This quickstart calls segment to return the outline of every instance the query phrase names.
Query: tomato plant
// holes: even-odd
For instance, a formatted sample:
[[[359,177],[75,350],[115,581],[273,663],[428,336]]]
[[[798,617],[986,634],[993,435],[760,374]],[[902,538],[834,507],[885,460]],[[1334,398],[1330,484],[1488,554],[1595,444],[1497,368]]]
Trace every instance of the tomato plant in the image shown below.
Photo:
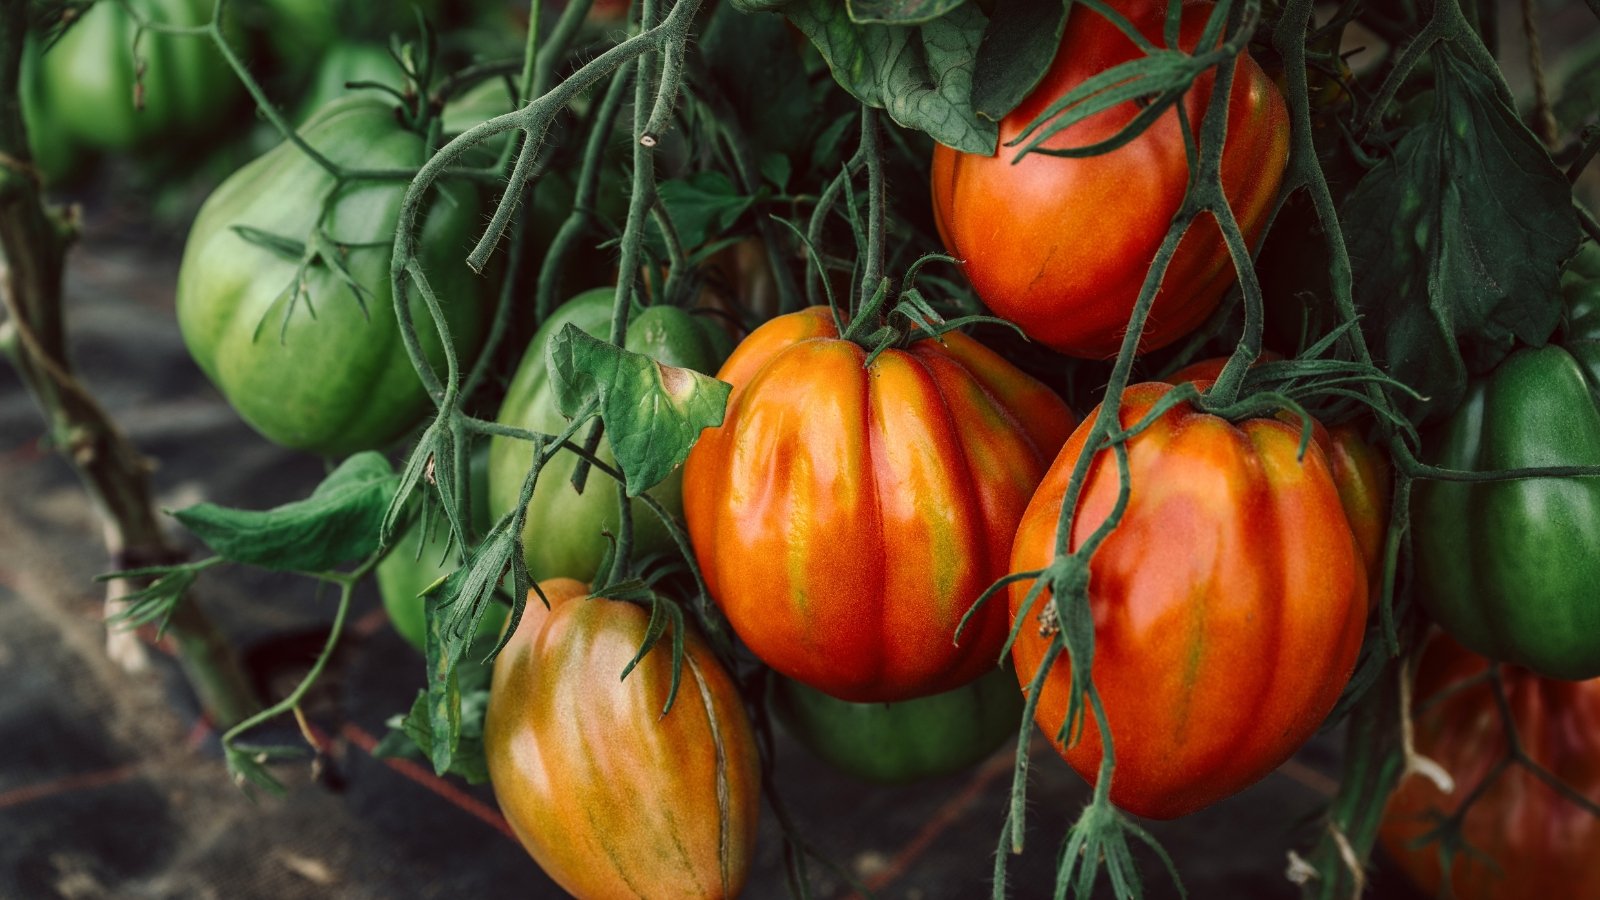
[[[1548,677],[1579,679],[1600,675],[1600,597],[1594,590],[1600,573],[1594,548],[1600,545],[1600,479],[1525,478],[1473,484],[1428,480],[1417,485],[1413,505],[1413,538],[1419,598],[1431,616],[1467,648],[1497,660],[1516,663]],[[1427,460],[1451,469],[1471,471],[1600,464],[1600,402],[1596,385],[1571,353],[1555,345],[1518,351],[1486,376],[1471,383],[1464,404],[1427,437]]]
[[[632,603],[588,596],[588,586],[568,578],[541,583],[549,608],[532,596],[522,620],[494,665],[484,735],[489,772],[502,811],[528,852],[560,886],[580,897],[630,896],[643,892],[670,897],[733,897],[742,890],[755,849],[760,768],[751,726],[732,680],[696,633],[686,634],[682,689],[664,714],[674,673],[665,647],[632,662],[647,634],[651,614]]]
[[[1544,678],[1515,666],[1495,666],[1441,635],[1427,645],[1416,673],[1414,701],[1414,751],[1437,764],[1452,781],[1448,792],[1420,774],[1410,774],[1390,799],[1381,830],[1381,845],[1427,896],[1440,896],[1447,881],[1457,900],[1509,900],[1526,897],[1586,897],[1600,895],[1600,819],[1544,777],[1544,772],[1593,805],[1600,805],[1600,679],[1577,682]],[[1452,821],[1467,846],[1455,845],[1452,859],[1445,863],[1438,829]],[[1519,756],[1513,758],[1513,730]],[[1497,680],[1488,679],[1492,668],[1499,672]]]
[[[1170,109],[1128,144],[1103,154],[1084,157],[1020,156],[1014,143],[1052,104],[1110,68],[1145,55],[1139,47],[1098,11],[1070,15],[1055,61],[1037,88],[1000,123],[1000,151],[992,157],[936,146],[932,166],[932,196],[939,232],[987,307],[1017,324],[1032,338],[1070,355],[1102,359],[1116,354],[1150,262],[1184,196],[1190,175],[1178,113]],[[1222,181],[1228,200],[1248,238],[1257,240],[1271,210],[1288,156],[1288,120],[1281,94],[1248,54],[1241,56],[1228,102],[1227,142],[1222,153]],[[1211,313],[1235,277],[1221,233],[1208,217],[1190,227],[1170,264],[1140,343],[1144,351],[1164,347],[1195,328]],[[1130,100],[1079,121],[1043,142],[1046,148],[1061,149],[1093,145],[1113,137],[1141,113],[1142,105]],[[1120,0],[1111,4],[1146,40],[1161,43],[1165,8],[1152,0]],[[1209,3],[1186,2],[1179,46],[1195,49],[1210,10]],[[1192,126],[1202,121],[1213,79],[1209,72],[1196,80],[1182,101]]]
[[[1314,441],[1297,461],[1300,429],[1274,418],[1249,419],[1236,425],[1180,402],[1128,441],[1128,501],[1120,523],[1089,560],[1089,600],[1095,625],[1093,673],[1116,744],[1111,799],[1126,811],[1154,818],[1172,818],[1204,807],[1251,785],[1289,757],[1322,724],[1355,664],[1366,615],[1367,577],[1325,455]],[[1019,524],[1010,568],[1020,572],[1043,568],[1055,555],[1057,524],[1071,471],[1084,449],[1088,428],[1080,426],[1052,465]],[[1064,657],[1047,674],[1035,719],[1069,763],[1086,778],[1095,778],[1102,752],[1098,726],[1090,719],[1081,740],[1069,745],[1060,738],[1072,685]],[[1075,548],[1100,526],[1117,502],[1119,475],[1107,452],[1092,461],[1069,536]],[[1026,687],[1037,673],[1049,642],[1049,631],[1025,622],[1012,651],[1019,681]],[[1172,387],[1150,383],[1128,387],[1119,415],[1124,429],[1139,421]],[[1020,615],[1030,584],[1011,586],[1012,615]]]
[[[141,37],[136,58],[134,40],[137,24],[129,9],[150,20],[172,26],[195,26],[209,23],[215,4],[212,0],[131,0],[127,3],[96,3],[41,56],[38,76],[53,130],[66,140],[83,147],[124,151],[160,139],[175,141],[204,132],[242,93],[237,79],[216,46],[209,42],[150,32]]]
[[[951,691],[893,703],[854,703],[838,699],[790,679],[778,679],[772,692],[772,707],[785,728],[813,753],[841,771],[867,780],[886,783],[903,783],[960,772],[985,759],[1017,732],[1017,724],[1023,705],[1014,674],[999,668]]]
[[[594,578],[619,525],[620,507],[614,484],[595,473],[580,495],[570,483],[578,458],[564,453],[548,462],[535,486],[524,525],[524,557],[534,579],[555,577]],[[559,308],[538,331],[513,376],[498,416],[500,423],[558,433],[565,423],[552,394],[546,352],[551,339],[570,323],[595,336],[604,336],[610,324],[615,288],[596,288],[577,296]],[[670,306],[651,306],[638,313],[630,327],[627,348],[664,364],[710,372],[724,356],[722,332],[709,320]],[[533,457],[528,442],[498,437],[490,441],[489,509],[496,518],[511,510],[520,499],[523,483]],[[636,556],[671,549],[673,542],[658,517],[637,500],[631,502]],[[650,495],[675,515],[682,515],[681,476],[676,473],[652,490]],[[595,453],[605,462],[615,461],[608,443],[603,439]]]
[[[968,337],[955,333],[884,352],[867,365],[867,350],[839,337],[829,310],[817,307],[771,320],[743,341],[717,375],[734,387],[722,426],[703,434],[684,467],[684,506],[692,542],[711,594],[747,646],[777,671],[837,698],[859,702],[903,700],[945,691],[971,680],[993,664],[1005,635],[1005,618],[996,605],[984,611],[956,646],[956,625],[983,589],[1005,572],[1006,554],[1026,499],[1075,420],[1056,395]]]
[[[286,446],[335,456],[385,446],[417,423],[430,403],[402,342],[391,299],[389,239],[394,231],[404,186],[393,182],[340,183],[292,144],[286,142],[238,171],[209,197],[191,228],[177,287],[178,321],[191,354],[241,416],[265,436]],[[465,266],[458,250],[477,223],[478,197],[470,185],[442,184],[424,225],[425,255],[437,291],[461,298],[446,311],[457,354],[468,354],[480,341],[487,314],[484,282]],[[302,129],[304,139],[336,162],[366,168],[413,166],[422,160],[423,138],[399,126],[392,107],[377,99],[355,96],[325,107]],[[419,297],[409,303],[429,365],[442,370],[445,350]]]

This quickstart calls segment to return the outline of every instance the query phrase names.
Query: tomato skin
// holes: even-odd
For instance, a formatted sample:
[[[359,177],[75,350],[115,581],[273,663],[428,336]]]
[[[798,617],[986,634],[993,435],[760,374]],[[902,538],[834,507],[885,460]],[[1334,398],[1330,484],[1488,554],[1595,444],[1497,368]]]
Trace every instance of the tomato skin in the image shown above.
[[[687,633],[681,688],[669,713],[661,715],[671,679],[671,657],[665,641],[622,681],[618,676],[645,638],[650,613],[634,604],[586,596],[589,587],[568,578],[540,584],[551,605],[548,612],[531,591],[523,620],[494,664],[484,735],[489,775],[502,811],[528,852],[554,880],[576,897],[733,897],[743,887],[754,852],[759,803],[759,760],[750,723],[735,685],[696,632]]]
[[[1367,442],[1361,430],[1348,423],[1328,429],[1313,421],[1313,438],[1326,455],[1347,519],[1356,538],[1369,579],[1369,607],[1376,605],[1381,597],[1384,562],[1384,544],[1388,525],[1392,483],[1392,471],[1382,451]],[[1169,376],[1166,381],[1173,384],[1195,382],[1202,391],[1220,375],[1227,358],[1219,357],[1196,362]],[[1286,409],[1278,415],[1285,422],[1298,427],[1300,417]],[[1265,350],[1257,361],[1264,362],[1282,359],[1279,354]]]
[[[609,546],[605,533],[617,534],[620,516],[614,480],[592,471],[581,495],[569,483],[578,458],[570,453],[559,453],[542,469],[530,501],[523,533],[526,565],[535,581],[553,577],[594,578]],[[537,332],[513,377],[496,420],[500,423],[551,434],[558,434],[568,425],[555,403],[545,356],[548,343],[569,323],[594,336],[608,337],[616,288],[598,288],[585,292],[561,306]],[[632,316],[625,347],[670,365],[711,373],[720,362],[718,327],[709,320],[670,306],[652,306]],[[521,497],[522,486],[533,459],[530,442],[496,436],[490,440],[489,511],[495,519],[512,510]],[[632,501],[635,558],[674,547],[669,533],[641,499]],[[681,474],[675,472],[648,493],[674,515],[682,515]],[[607,463],[615,462],[608,440],[603,438],[595,453]]]
[[[997,669],[971,682],[946,692],[900,702],[860,704],[839,700],[793,680],[778,678],[771,705],[785,729],[813,753],[841,771],[866,780],[883,783],[904,783],[956,773],[979,763],[1017,733],[1023,702],[1014,674],[1005,669]]]
[[[1113,152],[1085,158],[1062,158],[1033,154],[1014,164],[1019,147],[1006,146],[1057,99],[1107,68],[1143,56],[1136,46],[1099,14],[1080,9],[1070,16],[1055,62],[1033,93],[999,123],[999,152],[992,158],[936,146],[932,166],[932,192],[936,220],[946,247],[959,260],[983,302],[998,315],[1017,323],[1028,336],[1064,353],[1087,358],[1116,356],[1146,272],[1187,189],[1188,165],[1176,109],[1170,109],[1135,140]],[[1221,175],[1227,198],[1248,240],[1255,244],[1265,226],[1288,160],[1287,108],[1275,85],[1247,54],[1241,54],[1232,89]],[[1199,218],[1181,241],[1156,297],[1140,345],[1141,352],[1164,347],[1198,326],[1214,309],[1235,276],[1218,228],[1209,216]],[[1109,138],[1142,111],[1132,100],[1076,124],[1046,142],[1046,148],[1084,147]],[[1166,5],[1151,0],[1113,0],[1110,4],[1161,47]],[[1194,49],[1212,7],[1207,3],[1185,2],[1180,47]],[[1209,72],[1197,80],[1183,101],[1197,134],[1215,76]]]
[[[1356,662],[1366,616],[1366,574],[1323,452],[1315,443],[1298,462],[1299,429],[1276,419],[1253,419],[1234,425],[1182,403],[1127,443],[1131,485],[1125,516],[1090,560],[1090,600],[1096,631],[1093,672],[1115,740],[1116,766],[1110,798],[1128,812],[1161,820],[1187,814],[1237,792],[1268,774],[1307,740],[1331,710]],[[1031,502],[1018,531],[1011,562],[1013,572],[1043,568],[1053,560],[1057,522],[1070,475],[1090,431],[1091,413],[1062,450]],[[1035,720],[1075,770],[1094,782],[1101,756],[1099,732],[1091,716],[1081,740],[1069,749],[1057,741],[1072,687],[1064,654],[1046,677]],[[1076,514],[1069,548],[1075,549],[1105,520],[1117,499],[1119,476],[1109,451],[1091,464]],[[1050,642],[1027,622],[1012,650],[1020,684],[1029,685]],[[1128,387],[1121,412],[1122,428],[1137,423],[1171,386],[1151,383]],[[1010,587],[1013,617],[1032,585],[1024,581]]]
[[[1594,592],[1600,577],[1600,479],[1537,478],[1470,484],[1419,480],[1414,491],[1412,518],[1418,597],[1429,614],[1467,649],[1495,660],[1519,664],[1549,678],[1584,679],[1600,675],[1600,596]],[[1517,351],[1487,375],[1472,381],[1462,406],[1424,438],[1424,459],[1445,468],[1475,471],[1541,466],[1600,465],[1600,388],[1569,351],[1554,345]]]
[[[133,45],[138,23],[120,3],[95,3],[41,58],[40,78],[54,125],[66,139],[77,145],[122,152],[157,139],[171,139],[205,131],[243,92],[238,79],[210,38],[147,33],[140,39],[138,58],[143,63],[143,109],[135,106],[135,61]],[[129,5],[153,22],[177,26],[202,26],[211,20],[214,0],[131,0]]]
[[[432,406],[406,352],[394,314],[389,273],[392,242],[405,182],[355,182],[343,188],[323,229],[348,248],[342,262],[368,293],[364,307],[332,268],[321,262],[306,270],[306,292],[281,332],[287,303],[279,298],[296,277],[298,261],[243,239],[232,226],[247,225],[302,242],[310,236],[333,177],[289,143],[284,143],[237,171],[210,195],[192,226],[179,274],[176,303],[180,328],[191,355],[237,411],[256,430],[280,445],[335,456],[387,446],[418,422]],[[443,306],[459,359],[468,360],[480,342],[489,312],[488,281],[474,274],[463,260],[480,226],[478,194],[470,188],[447,180],[440,185],[418,234],[419,258]],[[377,99],[353,96],[326,106],[300,131],[303,137],[338,164],[363,168],[415,168],[426,158],[423,138],[399,127],[392,107]],[[410,309],[424,352],[436,371],[444,371],[444,348],[422,299],[412,290]]]
[[[299,121],[305,121],[329,103],[351,94],[381,96],[368,89],[349,89],[345,84],[355,82],[374,82],[388,85],[397,90],[404,90],[405,77],[386,46],[375,43],[350,42],[333,43],[321,56],[297,104]]]
[[[1486,671],[1491,663],[1438,634],[1424,652],[1417,673],[1414,697],[1415,751],[1439,764],[1453,777],[1455,790],[1447,796],[1428,779],[1414,774],[1402,781],[1388,803],[1379,835],[1381,845],[1426,896],[1439,896],[1443,875],[1436,843],[1410,847],[1436,826],[1431,814],[1453,815],[1507,753],[1507,736],[1492,686],[1486,681],[1447,695],[1445,689]],[[1468,843],[1492,863],[1462,852],[1453,859],[1451,880],[1456,900],[1518,900],[1535,897],[1600,897],[1600,819],[1568,800],[1524,766],[1514,765],[1504,771],[1467,812],[1461,827]],[[1542,678],[1517,667],[1501,666],[1507,701],[1521,746],[1530,759],[1590,801],[1600,804],[1600,679],[1577,682]]]
[[[952,644],[957,624],[981,592],[1003,574],[1016,523],[1050,456],[1073,426],[1073,415],[1053,392],[959,332],[882,353],[868,370],[863,348],[838,338],[828,308],[814,307],[770,320],[742,342],[716,377],[733,385],[723,426],[704,431],[684,466],[684,506],[693,547],[712,596],[751,651],[779,672],[842,700],[891,702],[942,692],[976,678],[995,663],[1007,629],[1003,609],[992,603],[973,619],[959,646]]]

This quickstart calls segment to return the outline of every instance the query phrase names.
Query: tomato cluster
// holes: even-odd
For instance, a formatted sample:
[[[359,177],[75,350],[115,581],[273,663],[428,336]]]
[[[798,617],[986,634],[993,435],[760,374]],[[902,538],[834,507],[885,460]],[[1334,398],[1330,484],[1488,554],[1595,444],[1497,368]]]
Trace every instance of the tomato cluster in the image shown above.
[[[1399,589],[1452,637],[1431,644],[1418,676],[1417,748],[1458,778],[1454,793],[1409,781],[1394,798],[1382,840],[1421,884],[1435,888],[1448,871],[1411,850],[1427,808],[1461,809],[1473,844],[1509,859],[1547,860],[1512,881],[1600,887],[1592,858],[1576,853],[1600,828],[1522,773],[1477,792],[1515,724],[1526,756],[1593,799],[1600,667],[1600,480],[1504,470],[1600,465],[1600,251],[1588,250],[1568,271],[1564,330],[1546,346],[1520,346],[1470,384],[1465,402],[1420,437],[1421,465],[1393,469],[1375,434],[1403,455],[1404,428],[1345,403],[1357,392],[1339,387],[1308,413],[1280,394],[1246,390],[1247,403],[1213,402],[1223,358],[1184,367],[1239,274],[1216,216],[1200,216],[1180,238],[1143,319],[1136,310],[1151,264],[1195,181],[1190,164],[1212,101],[1226,124],[1219,182],[1246,249],[1258,247],[1280,195],[1290,144],[1284,96],[1249,52],[1241,52],[1225,98],[1209,71],[1148,123],[1149,96],[1112,103],[1022,151],[1042,118],[1155,46],[1205,53],[1211,4],[1116,0],[1069,16],[1053,65],[1000,125],[993,155],[936,146],[926,170],[933,224],[982,305],[1050,352],[1047,364],[1098,377],[1139,328],[1105,396],[1064,392],[1093,411],[1080,422],[1047,373],[956,328],[909,288],[890,312],[866,297],[777,315],[784,258],[769,235],[743,234],[684,253],[660,190],[660,255],[674,258],[663,280],[651,258],[619,273],[607,242],[587,241],[594,270],[551,312],[533,301],[532,275],[506,282],[516,308],[490,323],[497,262],[483,276],[462,261],[490,209],[481,177],[442,178],[426,192],[417,216],[417,260],[392,259],[396,231],[410,226],[404,179],[339,175],[416,170],[434,145],[513,108],[510,84],[492,80],[439,103],[395,73],[377,44],[329,49],[307,92],[297,136],[237,170],[194,219],[177,287],[178,322],[195,361],[248,424],[279,444],[332,457],[396,446],[436,408],[474,419],[461,433],[489,434],[467,535],[405,516],[375,575],[396,630],[437,662],[422,595],[474,561],[473,539],[496,530],[506,552],[479,582],[497,596],[473,640],[506,639],[493,670],[483,734],[488,772],[512,829],[551,878],[576,895],[735,896],[752,862],[762,774],[755,733],[763,706],[815,755],[860,778],[900,783],[973,766],[1013,733],[1024,708],[1068,764],[1131,814],[1164,819],[1195,812],[1259,781],[1312,737],[1345,693],[1380,598]],[[669,384],[712,373],[730,388],[720,422],[698,434],[681,467],[627,499],[607,477],[574,484],[582,453],[555,452],[528,485],[540,441],[569,427],[554,352],[584,334],[604,342],[624,308],[630,323],[618,352]],[[127,9],[181,25],[205,20],[197,0],[101,4],[48,56],[33,47],[26,73],[29,116],[53,116],[34,145],[132,147],[225,106],[217,48],[151,53],[144,78],[162,100],[135,118],[110,100],[57,114],[67,61],[128,28]],[[462,400],[437,385],[449,369],[470,368],[490,332],[512,334],[516,365],[489,366],[482,392]],[[578,193],[570,177],[553,176],[526,228],[541,260]],[[637,438],[605,420],[569,438],[609,473]],[[732,300],[673,277],[694,267],[738,269]],[[1094,638],[1089,686],[1064,651],[1067,630]],[[1508,896],[1473,861],[1448,870],[1483,897]],[[537,584],[519,621],[501,600],[524,569]],[[712,602],[663,624],[658,603],[679,603],[691,584]],[[1487,680],[1450,694],[1446,681],[1491,671],[1509,703],[1491,708]],[[516,146],[510,131],[460,159],[482,167]],[[275,13],[319,32],[317,8],[280,0]],[[1521,836],[1542,815],[1549,855],[1538,857]],[[407,261],[431,290],[393,294]],[[350,79],[382,81],[392,94],[343,95]],[[1409,510],[1390,510],[1395,480],[1415,484]],[[1171,376],[1122,387],[1128,363]],[[710,183],[692,185],[694,203],[717,207]],[[1105,153],[1051,155],[1108,142]],[[1391,512],[1412,530],[1390,536]]]

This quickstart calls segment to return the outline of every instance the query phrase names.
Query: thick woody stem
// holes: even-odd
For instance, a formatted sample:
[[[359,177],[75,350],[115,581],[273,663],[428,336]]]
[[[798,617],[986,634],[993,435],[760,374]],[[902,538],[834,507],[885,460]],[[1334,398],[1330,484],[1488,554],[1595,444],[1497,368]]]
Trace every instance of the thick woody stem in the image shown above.
[[[30,152],[21,112],[20,65],[28,25],[28,3],[0,4],[0,252],[6,263],[0,275],[0,297],[6,313],[1,343],[44,415],[51,441],[73,467],[104,523],[105,542],[112,567],[120,569],[170,563],[180,556],[161,532],[148,486],[148,464],[75,375],[67,354],[62,302],[62,278],[66,252],[76,234],[71,215],[46,207]],[[178,643],[182,665],[207,711],[220,723],[232,723],[256,708],[256,701],[230,645],[193,602],[180,603],[167,627]],[[113,601],[126,591],[114,584],[107,597]]]

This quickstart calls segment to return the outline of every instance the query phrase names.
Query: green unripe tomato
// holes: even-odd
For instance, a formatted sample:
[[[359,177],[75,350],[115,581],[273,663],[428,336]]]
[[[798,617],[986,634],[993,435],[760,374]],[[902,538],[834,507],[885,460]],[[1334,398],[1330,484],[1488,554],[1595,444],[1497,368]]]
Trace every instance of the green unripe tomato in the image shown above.
[[[212,40],[207,37],[146,32],[139,38],[137,58],[133,47],[138,24],[121,2],[99,2],[90,7],[42,57],[39,73],[49,113],[63,136],[77,145],[121,152],[158,139],[163,141],[207,132],[243,93],[240,82]],[[210,22],[214,0],[128,0],[128,5],[152,22],[177,26],[197,26]],[[142,62],[142,107],[136,104],[136,70]]]
[[[535,582],[562,576],[592,582],[609,545],[605,533],[616,535],[621,517],[615,481],[592,470],[582,495],[573,490],[570,480],[578,458],[572,453],[559,453],[542,469],[530,501],[523,533],[525,562]],[[535,334],[511,382],[498,416],[499,423],[551,434],[560,433],[568,423],[556,407],[546,362],[546,346],[570,322],[593,336],[604,338],[609,334],[614,288],[586,291],[559,308]],[[714,374],[720,362],[716,324],[674,307],[652,306],[631,316],[625,348],[670,365]],[[490,441],[489,510],[496,519],[514,508],[533,458],[530,442],[497,436]],[[671,536],[652,512],[637,498],[632,503],[634,558],[672,548]],[[680,472],[675,472],[648,493],[674,515],[682,516]],[[608,442],[603,438],[596,452],[607,463],[615,462]]]
[[[245,420],[277,444],[334,456],[387,446],[416,424],[432,405],[404,347],[391,298],[390,258],[406,181],[357,181],[338,186],[331,175],[292,144],[284,143],[236,172],[209,197],[193,224],[178,277],[176,309],[184,341],[198,364]],[[417,236],[419,261],[442,305],[458,357],[465,366],[480,343],[488,313],[491,284],[468,269],[464,259],[482,224],[476,189],[448,178],[435,187]],[[338,165],[364,169],[418,168],[428,155],[422,138],[400,126],[392,106],[375,97],[349,96],[321,109],[301,131],[303,138]],[[359,296],[326,257],[306,268],[301,298],[289,303],[301,264],[294,252],[245,239],[241,227],[308,244],[320,232],[332,239],[328,252],[363,290]],[[422,298],[412,289],[409,308],[423,352],[435,371],[444,372],[444,347]]]
[[[786,730],[822,760],[849,774],[874,782],[901,783],[955,773],[979,763],[1018,732],[1024,703],[1014,674],[1004,667],[952,691],[895,703],[855,703],[838,699],[794,680],[778,677],[772,693],[771,707]]]
[[[1476,483],[1419,480],[1413,496],[1412,523],[1418,596],[1427,612],[1463,646],[1492,659],[1518,664],[1546,677],[1575,680],[1600,676],[1600,556],[1600,478],[1530,478]],[[1443,468],[1483,471],[1552,466],[1600,465],[1600,385],[1570,351],[1553,345],[1516,351],[1487,375],[1474,380],[1460,409],[1425,437],[1425,460]]]

